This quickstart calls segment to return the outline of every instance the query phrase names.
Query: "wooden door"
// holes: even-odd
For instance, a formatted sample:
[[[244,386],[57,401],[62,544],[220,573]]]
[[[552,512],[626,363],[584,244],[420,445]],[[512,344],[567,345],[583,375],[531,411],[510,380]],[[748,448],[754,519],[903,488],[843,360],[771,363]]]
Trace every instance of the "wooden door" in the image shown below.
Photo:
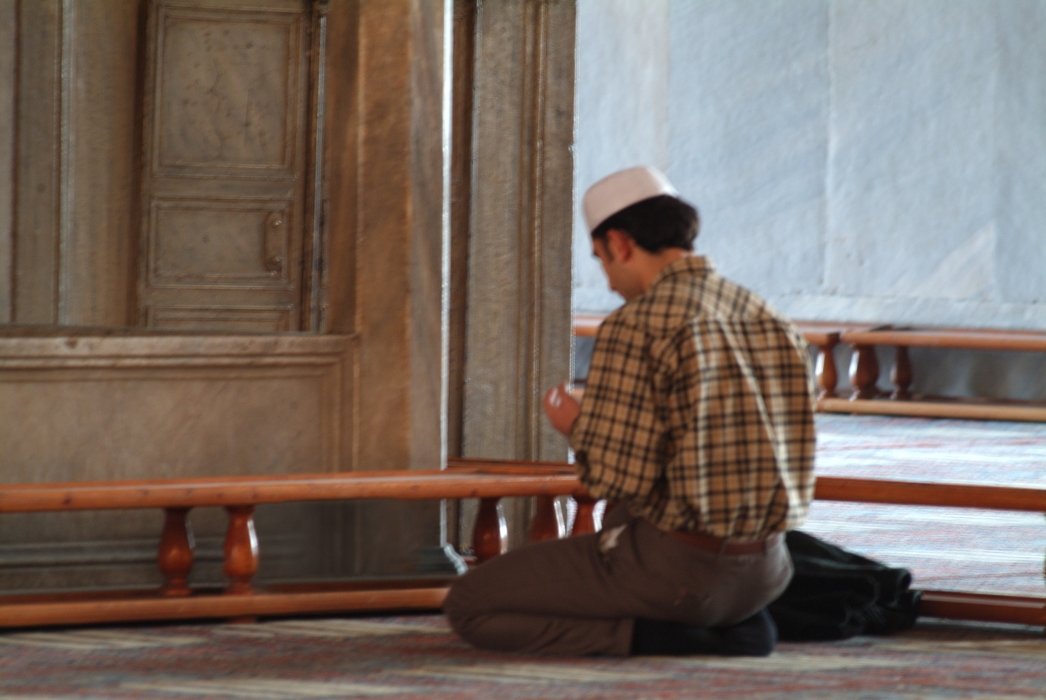
[[[314,261],[315,195],[308,173],[314,161],[307,151],[319,126],[311,107],[314,81],[309,78],[314,6],[306,0],[152,0],[148,19],[143,131],[143,160],[138,290],[139,324],[155,328],[271,332],[309,329],[306,297]]]

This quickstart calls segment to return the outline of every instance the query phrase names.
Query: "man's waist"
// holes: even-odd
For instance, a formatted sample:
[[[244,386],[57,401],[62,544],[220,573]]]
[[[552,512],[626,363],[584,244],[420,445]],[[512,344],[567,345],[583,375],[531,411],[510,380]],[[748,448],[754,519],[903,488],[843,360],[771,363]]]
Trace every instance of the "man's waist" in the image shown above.
[[[723,538],[704,533],[675,530],[661,530],[664,534],[685,544],[716,553],[728,555],[754,554],[764,552],[776,545],[781,538],[782,533],[778,532],[761,539],[746,540]]]

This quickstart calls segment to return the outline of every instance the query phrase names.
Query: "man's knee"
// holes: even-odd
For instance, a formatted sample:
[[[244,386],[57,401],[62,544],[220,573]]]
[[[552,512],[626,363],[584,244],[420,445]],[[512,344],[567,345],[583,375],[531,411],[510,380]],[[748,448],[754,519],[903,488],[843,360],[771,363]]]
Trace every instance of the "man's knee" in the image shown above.
[[[468,575],[456,580],[451,586],[445,599],[442,608],[451,626],[458,634],[464,636],[462,632],[466,622],[472,615],[470,603],[475,598],[469,594]]]
[[[464,640],[475,647],[492,650],[505,650],[505,641],[497,634],[489,634],[492,614],[483,612],[477,604],[478,596],[472,585],[473,580],[467,575],[452,584],[443,605],[443,611],[454,632]]]

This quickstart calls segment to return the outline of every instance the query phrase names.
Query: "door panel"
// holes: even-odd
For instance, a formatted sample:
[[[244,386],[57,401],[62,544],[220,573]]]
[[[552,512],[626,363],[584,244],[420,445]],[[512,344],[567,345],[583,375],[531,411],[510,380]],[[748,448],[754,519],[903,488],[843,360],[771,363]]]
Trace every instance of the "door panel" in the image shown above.
[[[145,97],[142,245],[140,249],[139,322],[150,327],[264,332],[301,329],[302,269],[306,236],[305,206],[311,195],[306,191],[309,78],[310,4],[297,0],[272,0],[245,8],[232,0],[188,4],[154,0],[149,19],[149,53]]]
[[[278,15],[268,19],[255,13],[183,12],[166,11],[160,33],[161,55],[157,104],[160,115],[154,136],[159,142],[157,165],[162,169],[271,171],[293,178],[294,132],[298,47],[300,19]]]
[[[293,201],[200,199],[196,200],[156,199],[153,203],[149,257],[149,282],[152,287],[194,287],[285,288],[293,284],[285,261],[291,242],[287,239],[293,229]]]

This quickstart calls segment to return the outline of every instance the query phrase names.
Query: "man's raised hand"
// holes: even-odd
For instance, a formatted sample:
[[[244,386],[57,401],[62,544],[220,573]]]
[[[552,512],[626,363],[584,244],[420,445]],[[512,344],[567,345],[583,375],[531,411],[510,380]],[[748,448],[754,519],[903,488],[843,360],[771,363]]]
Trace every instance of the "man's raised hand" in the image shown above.
[[[545,413],[553,427],[559,432],[569,437],[571,431],[580,411],[580,402],[569,392],[565,383],[548,389],[545,395],[543,405]]]

